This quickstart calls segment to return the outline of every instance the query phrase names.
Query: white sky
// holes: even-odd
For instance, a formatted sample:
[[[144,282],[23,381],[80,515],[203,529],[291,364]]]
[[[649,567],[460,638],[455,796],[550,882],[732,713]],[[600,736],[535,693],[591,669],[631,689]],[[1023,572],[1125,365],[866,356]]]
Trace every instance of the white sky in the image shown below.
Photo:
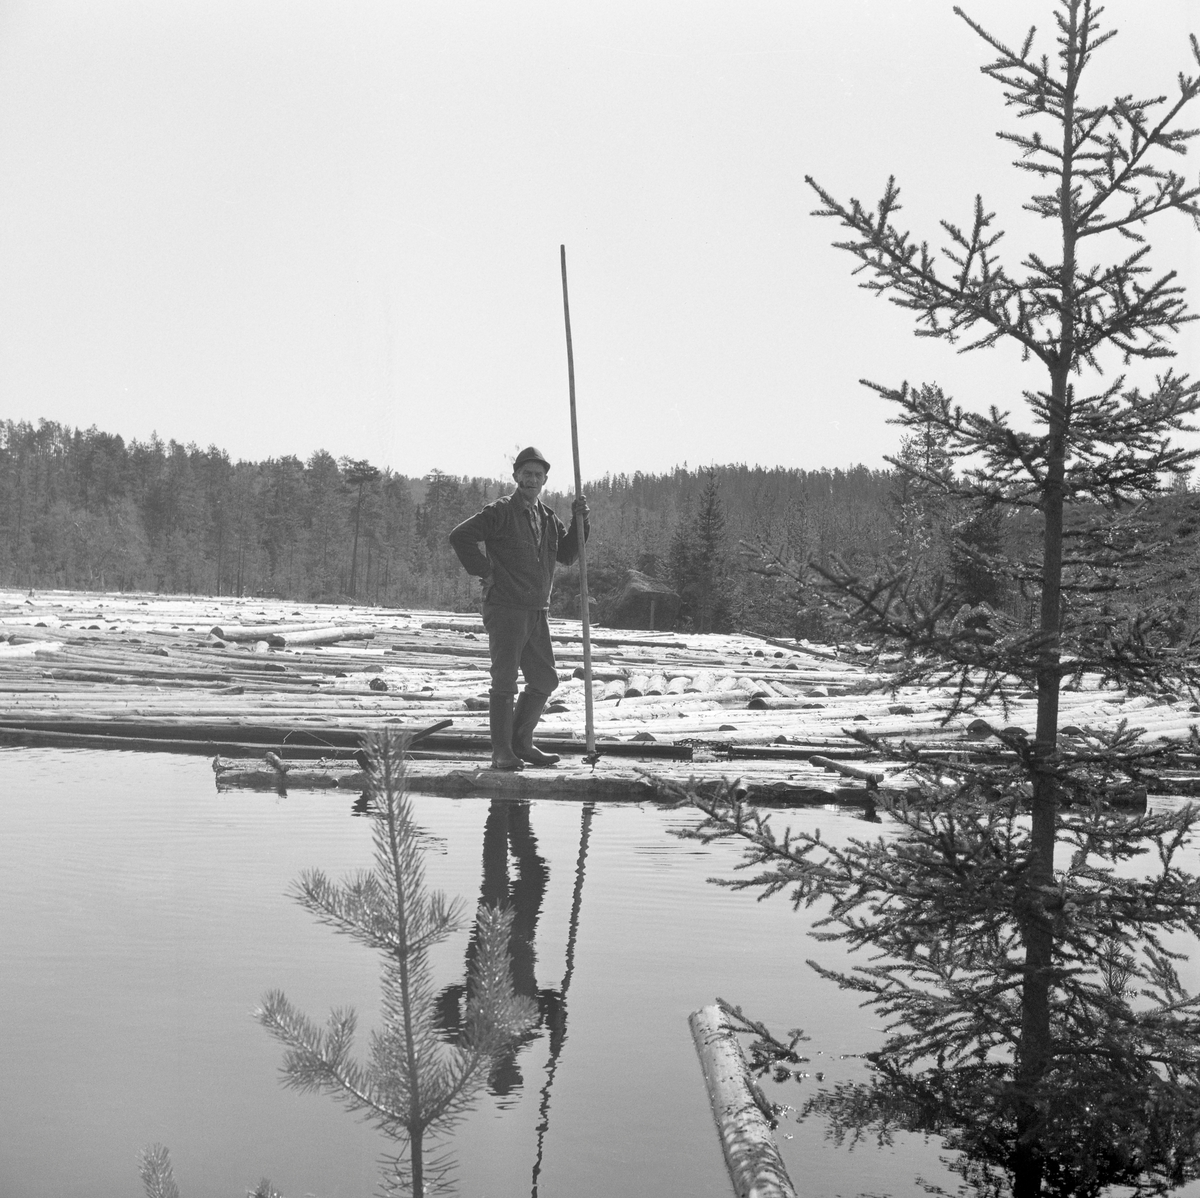
[[[997,86],[978,73],[986,49],[942,0],[596,0],[592,3],[448,0],[0,0],[0,418],[56,420],[144,439],[152,432],[257,459],[324,448],[401,471],[505,475],[514,449],[532,441],[552,460],[560,487],[570,483],[570,439],[558,248],[568,246],[583,476],[725,462],[806,467],[877,464],[899,441],[886,407],[856,380],[939,382],[961,402],[1012,405],[1039,378],[1008,349],[960,357],[943,344],[915,339],[907,314],[854,288],[850,256],[829,247],[837,226],[814,218],[805,173],[842,195],[875,201],[889,173],[899,176],[909,228],[933,239],[938,216],[966,223],[979,189],[1019,249],[1051,245],[1019,210],[1026,182],[993,132],[1008,123]],[[1109,0],[1106,16],[1122,30],[1098,63],[1094,80],[1122,91],[1171,92],[1177,71],[1193,67],[1185,35],[1200,26],[1195,0]],[[963,7],[1012,44],[1035,22],[1050,35],[1050,0],[966,0]],[[1160,256],[1194,286],[1200,275],[1200,238],[1190,221],[1170,215],[1159,224]],[[1187,333],[1182,366],[1199,368],[1200,334]],[[1200,143],[1184,165],[1200,173]]]

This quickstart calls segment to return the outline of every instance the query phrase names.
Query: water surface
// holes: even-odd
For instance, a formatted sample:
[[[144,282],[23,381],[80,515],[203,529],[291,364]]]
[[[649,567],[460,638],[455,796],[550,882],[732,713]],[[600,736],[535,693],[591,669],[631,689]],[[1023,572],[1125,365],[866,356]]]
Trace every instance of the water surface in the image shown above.
[[[363,1035],[377,1019],[379,965],[370,950],[317,924],[287,894],[299,871],[314,866],[336,876],[371,866],[371,828],[345,793],[217,793],[206,759],[110,752],[0,749],[0,958],[6,963],[0,1013],[8,1044],[0,1080],[0,1193],[7,1198],[93,1198],[138,1194],[135,1154],[157,1140],[169,1145],[183,1198],[230,1198],[266,1175],[290,1198],[365,1198],[377,1191],[384,1139],[325,1097],[286,1092],[276,1080],[282,1049],[250,1017],[264,991],[277,987],[318,1022],[335,1006],[356,1006]],[[730,1192],[687,1022],[687,1013],[721,995],[782,1030],[800,1024],[812,1037],[813,1066],[835,1079],[858,1067],[844,1057],[880,1042],[872,1017],[806,967],[805,957],[842,964],[839,946],[816,945],[783,898],[764,903],[705,883],[737,859],[731,846],[702,847],[667,835],[687,814],[647,804],[597,805],[589,818],[578,801],[537,800],[528,805],[416,796],[430,884],[475,902],[485,884],[522,892],[531,949],[518,969],[539,995],[544,1021],[454,1137],[463,1198],[531,1194],[583,1198],[651,1192],[717,1198]],[[890,1151],[836,1149],[823,1141],[821,1125],[784,1123],[779,1142],[804,1194],[919,1193],[914,1174],[951,1183],[933,1145],[912,1137]],[[835,838],[870,831],[849,812],[791,812],[789,818]],[[465,932],[436,951],[435,976],[450,998],[464,977]],[[586,822],[587,851],[582,876],[577,869]]]

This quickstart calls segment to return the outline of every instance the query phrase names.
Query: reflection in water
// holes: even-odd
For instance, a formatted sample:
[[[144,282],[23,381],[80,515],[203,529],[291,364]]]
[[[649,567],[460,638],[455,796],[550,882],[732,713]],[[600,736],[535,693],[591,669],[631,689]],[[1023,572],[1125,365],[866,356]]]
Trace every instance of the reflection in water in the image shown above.
[[[590,830],[595,804],[589,802],[584,805],[581,821],[579,853],[577,859],[564,974],[560,990],[559,1019],[550,1027],[550,1050],[545,1083],[541,1094],[537,1130],[537,1150],[532,1176],[532,1198],[537,1198],[539,1177],[542,1164],[545,1139],[549,1123],[550,1094],[566,1034],[567,1012],[567,997],[574,969],[575,951]]]
[[[371,865],[371,820],[350,817],[351,793],[291,791],[285,802],[268,793],[214,791],[209,762],[200,757],[80,750],[0,750],[0,958],[20,985],[0,986],[0,1017],[22,1034],[8,1038],[0,1081],[0,1194],[32,1198],[77,1198],[142,1192],[132,1163],[139,1148],[157,1139],[170,1145],[185,1196],[241,1193],[266,1172],[285,1195],[375,1194],[386,1140],[328,1100],[305,1099],[277,1087],[280,1049],[247,1014],[267,985],[278,984],[322,1023],[331,1005],[353,1005],[375,1027],[380,978],[377,954],[315,922],[285,895],[301,869],[318,864],[338,880]],[[694,1195],[718,1193],[726,1177],[693,1047],[680,1014],[717,994],[746,998],[760,1010],[803,1011],[808,1029],[824,1047],[861,1048],[865,1014],[777,948],[803,927],[787,903],[765,905],[704,883],[737,860],[729,845],[708,850],[665,836],[685,816],[654,804],[597,804],[590,830],[567,1029],[554,1077],[538,1197],[602,1198],[648,1191]],[[487,1193],[528,1198],[551,1032],[517,1056],[527,1083],[519,1100],[482,1098],[453,1138],[462,1198]],[[541,985],[561,986],[581,825],[580,803],[533,799],[529,818],[550,874],[538,924],[536,972]],[[414,801],[430,886],[475,902],[481,885],[481,845],[489,801],[420,794]],[[793,1176],[814,1180],[812,1194],[873,1192],[928,1198],[899,1182],[897,1163],[872,1149],[844,1155],[823,1141],[821,1122],[782,1127],[781,1146]],[[433,998],[448,981],[460,980],[469,928],[435,955]],[[801,811],[790,818],[820,824],[832,839],[864,832],[848,811]],[[923,1176],[941,1176],[936,1147],[917,1144]],[[794,1104],[813,1086],[811,1079],[786,1091]],[[754,994],[738,992],[753,962]]]
[[[1056,1069],[1041,1087],[1037,1123],[1026,1133],[1020,1122],[1022,1095],[1010,1084],[1003,1067],[985,1062],[913,1071],[877,1055],[872,1058],[873,1077],[866,1083],[843,1083],[820,1093],[805,1105],[802,1118],[812,1114],[825,1120],[830,1138],[840,1146],[871,1142],[889,1147],[898,1131],[940,1136],[946,1149],[961,1155],[946,1164],[963,1180],[958,1193],[988,1198],[1034,1194],[1052,1198],[1096,1198],[1110,1187],[1123,1186],[1134,1194],[1162,1194],[1196,1178],[1200,1121],[1195,1082],[1148,1056],[1140,1060],[1096,1064],[1087,1060],[1091,1046],[1081,1045],[1081,1059]],[[1020,1167],[1031,1149],[1039,1167],[1038,1188],[1023,1187]],[[928,1187],[931,1193],[947,1194],[944,1188]]]
[[[557,989],[537,987],[535,941],[538,920],[550,873],[532,831],[529,802],[494,799],[490,805],[484,829],[481,906],[505,905],[513,913],[509,949],[514,990],[537,1003],[537,1025],[497,1056],[487,1084],[490,1093],[503,1098],[521,1089],[524,1080],[517,1060],[518,1053],[545,1027],[549,1035],[549,1054],[540,1098],[536,1155],[532,1173],[532,1196],[536,1198],[549,1119],[550,1094],[567,1030],[567,997],[573,973],[588,844],[595,805],[590,801],[583,806],[563,979]],[[462,1006],[466,987],[460,982],[444,988],[437,999],[439,1028],[444,1038],[457,1042],[462,1030]],[[473,932],[466,951],[466,968],[469,976],[479,949]],[[510,858],[516,862],[516,877],[510,876]]]
[[[889,807],[891,834],[832,846],[815,831],[775,835],[767,819],[730,795],[693,799],[707,818],[690,837],[740,836],[746,843],[744,864],[761,871],[728,885],[788,892],[795,906],[827,903],[816,938],[871,953],[870,963],[847,970],[808,963],[882,1016],[888,1035],[881,1049],[862,1054],[872,1070],[869,1081],[836,1084],[806,1104],[801,1116],[821,1115],[837,1143],[872,1137],[885,1146],[897,1130],[940,1135],[946,1148],[962,1155],[950,1166],[977,1193],[1025,1198],[1093,1198],[1111,1185],[1131,1186],[1138,1193],[1161,1193],[1200,1176],[1200,992],[1187,987],[1179,971],[1200,932],[1200,876],[1183,869],[1185,848],[1200,832],[1200,809],[1130,814],[1100,802],[1061,808],[1051,829],[1063,848],[1050,886],[1030,869],[1035,823],[1025,814],[1022,790],[1002,795],[989,778],[970,777],[955,789],[944,783]],[[793,1074],[794,1044],[771,1039],[757,1028],[759,1066],[783,1080]],[[1031,950],[1045,942],[1044,958]]]
[[[392,731],[365,737],[376,866],[372,872],[360,872],[338,885],[319,870],[304,871],[296,886],[296,899],[318,919],[383,954],[382,1026],[372,1035],[370,1057],[359,1063],[349,1055],[358,1021],[351,1008],[333,1010],[324,1029],[318,1028],[277,990],[268,992],[255,1016],[287,1049],[282,1071],[285,1084],[302,1091],[329,1093],[401,1146],[398,1154],[387,1161],[385,1179],[388,1192],[410,1192],[416,1198],[426,1195],[426,1178],[438,1189],[450,1168],[450,1159],[426,1153],[471,1107],[474,1093],[485,1077],[503,1070],[513,1037],[523,1037],[535,1021],[534,1004],[513,987],[508,949],[526,935],[515,931],[512,909],[484,900],[475,920],[457,1053],[449,1059],[436,1048],[436,1019],[427,950],[460,927],[459,908],[425,886],[422,849],[405,783],[406,738]],[[540,868],[530,872],[536,886],[531,925],[535,924],[545,880],[545,865],[529,847]],[[532,943],[527,961],[521,963],[519,976],[532,978]],[[532,836],[517,836],[523,846],[532,846]],[[498,848],[505,853],[506,838],[501,830]]]
[[[534,940],[550,871],[540,853],[531,827],[528,802],[492,799],[484,827],[483,870],[480,904],[489,907],[502,906],[512,913],[512,927],[509,946],[514,992],[535,1001],[539,1010],[536,1026],[497,1056],[488,1079],[488,1092],[500,1097],[508,1096],[521,1088],[524,1081],[516,1059],[519,1051],[536,1036],[536,1029],[553,1023],[559,998],[556,991],[539,991],[536,984]],[[457,1042],[462,1033],[465,984],[456,983],[444,988],[437,1000],[437,1022],[444,1038]],[[469,976],[479,951],[479,939],[473,930],[466,951],[466,971]],[[510,851],[516,862],[516,878],[510,878]]]

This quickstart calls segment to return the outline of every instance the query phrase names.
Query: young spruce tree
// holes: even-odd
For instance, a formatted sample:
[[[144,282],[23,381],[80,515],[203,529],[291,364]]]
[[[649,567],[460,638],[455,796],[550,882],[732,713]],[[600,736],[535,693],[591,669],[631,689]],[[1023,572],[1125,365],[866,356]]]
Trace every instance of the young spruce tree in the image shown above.
[[[1145,506],[1195,456],[1170,442],[1200,405],[1200,385],[1166,365],[1148,381],[1102,376],[1102,365],[1132,367],[1171,358],[1169,339],[1189,317],[1174,272],[1152,272],[1145,227],[1168,212],[1200,221],[1200,190],[1174,168],[1197,132],[1181,124],[1183,110],[1200,95],[1200,74],[1180,74],[1171,98],[1094,100],[1081,87],[1095,54],[1113,37],[1090,0],[1055,0],[1053,53],[1035,54],[1033,29],[1015,51],[956,8],[994,57],[983,68],[1021,124],[1002,134],[1036,187],[1025,207],[1046,221],[1050,247],[1005,259],[994,217],[979,197],[966,227],[943,221],[944,247],[937,253],[898,226],[899,190],[892,178],[875,208],[836,198],[810,177],[823,216],[837,220],[866,287],[911,311],[921,333],[973,351],[1009,344],[1044,368],[1044,388],[1024,393],[1027,428],[1002,410],[972,411],[932,388],[871,386],[896,403],[898,423],[913,435],[936,434],[959,468],[921,478],[982,515],[1005,509],[1034,514],[1041,547],[1030,560],[1001,560],[984,539],[958,548],[975,570],[1016,579],[1037,601],[1034,624],[965,598],[962,587],[914,588],[911,574],[885,568],[870,578],[832,564],[817,569],[857,630],[900,660],[894,680],[951,683],[957,710],[1032,692],[1038,703],[1034,738],[998,730],[970,765],[943,761],[926,771],[919,799],[889,804],[902,834],[835,849],[816,835],[775,835],[768,821],[738,804],[735,787],[719,802],[694,799],[708,815],[696,834],[744,836],[754,877],[736,884],[791,891],[795,904],[831,903],[817,933],[871,951],[872,964],[832,977],[885,1015],[890,1033],[867,1086],[841,1088],[811,1103],[841,1132],[902,1126],[941,1134],[964,1153],[964,1176],[1015,1195],[1092,1194],[1116,1182],[1155,1192],[1200,1174],[1200,1000],[1179,981],[1179,938],[1200,936],[1200,881],[1179,866],[1198,820],[1195,810],[1138,815],[1117,808],[1163,757],[1128,728],[1115,735],[1059,727],[1059,694],[1063,685],[1122,686],[1170,700],[1196,693],[1196,642],[1152,603],[1129,602],[1122,591],[1169,560],[1169,543],[1195,531],[1191,514],[1164,530]]]
[[[725,632],[731,630],[733,617],[732,556],[728,546],[720,484],[715,466],[703,470],[705,481],[694,517],[688,521],[681,520],[674,535],[670,550],[671,577],[680,595],[682,611],[689,615],[697,632]]]

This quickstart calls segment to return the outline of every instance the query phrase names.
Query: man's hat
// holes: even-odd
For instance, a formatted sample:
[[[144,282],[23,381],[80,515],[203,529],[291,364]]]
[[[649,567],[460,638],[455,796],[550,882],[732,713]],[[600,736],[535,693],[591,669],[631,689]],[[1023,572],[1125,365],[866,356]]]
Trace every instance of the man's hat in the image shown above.
[[[526,462],[535,461],[543,465],[547,473],[550,468],[550,464],[540,452],[539,450],[531,446],[520,451],[515,460],[513,467],[514,473],[519,470]]]

